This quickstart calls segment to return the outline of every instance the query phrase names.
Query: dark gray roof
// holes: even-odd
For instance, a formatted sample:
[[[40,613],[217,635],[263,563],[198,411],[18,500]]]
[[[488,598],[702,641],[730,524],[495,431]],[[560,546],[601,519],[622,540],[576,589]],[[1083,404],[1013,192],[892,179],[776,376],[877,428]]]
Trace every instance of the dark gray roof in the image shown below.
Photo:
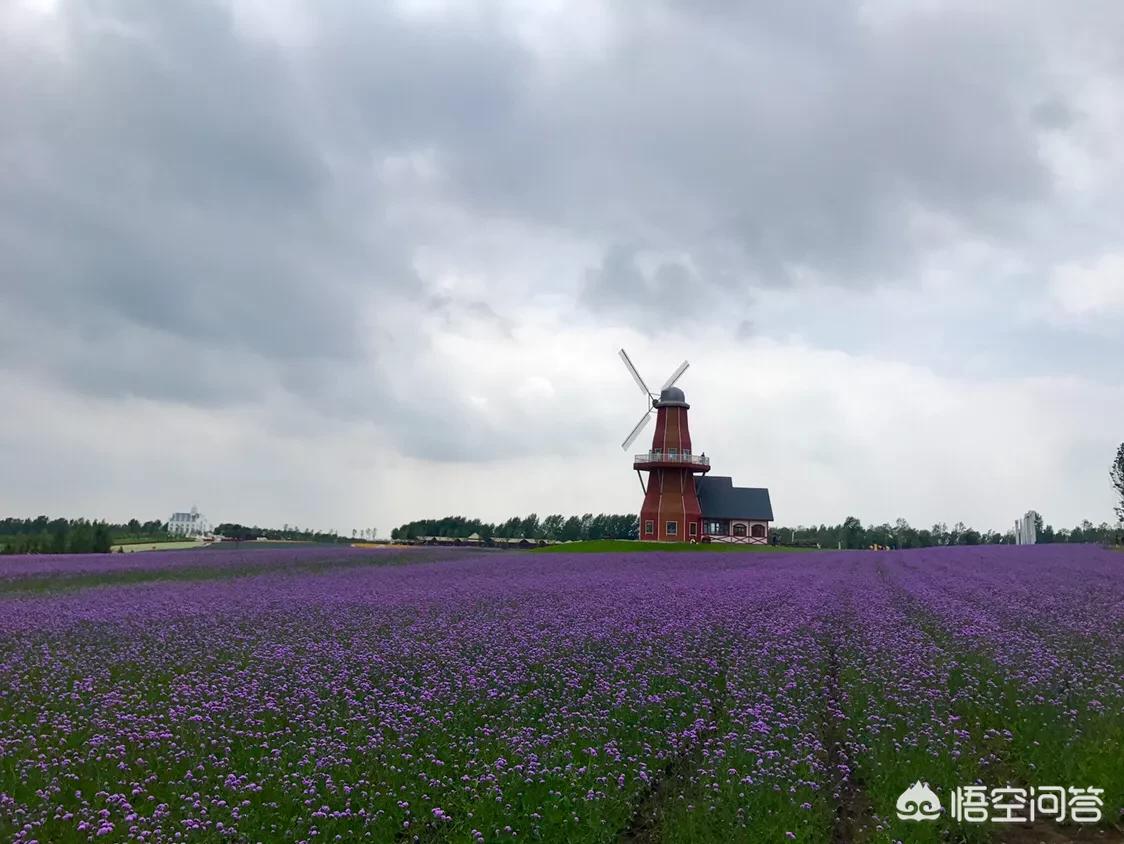
[[[684,391],[677,387],[671,387],[661,391],[660,396],[656,404],[657,407],[662,406],[677,406],[690,407],[686,403]]]
[[[730,476],[702,476],[697,479],[696,485],[702,512],[704,518],[725,519],[734,519],[738,518],[773,521],[773,515],[768,488],[758,488],[734,487]]]

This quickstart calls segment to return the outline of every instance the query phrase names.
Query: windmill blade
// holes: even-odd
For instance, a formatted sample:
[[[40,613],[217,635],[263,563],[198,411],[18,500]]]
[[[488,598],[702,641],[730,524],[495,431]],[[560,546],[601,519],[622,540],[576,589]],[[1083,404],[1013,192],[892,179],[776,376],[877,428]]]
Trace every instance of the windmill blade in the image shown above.
[[[652,397],[653,395],[646,385],[623,348],[620,348],[619,354],[626,367],[641,390],[647,397]]]
[[[689,361],[684,360],[679,366],[661,387],[661,392],[672,387],[675,383],[683,374],[689,366]]]
[[[651,412],[647,411],[622,444],[622,450],[627,451],[649,421],[651,417]]]

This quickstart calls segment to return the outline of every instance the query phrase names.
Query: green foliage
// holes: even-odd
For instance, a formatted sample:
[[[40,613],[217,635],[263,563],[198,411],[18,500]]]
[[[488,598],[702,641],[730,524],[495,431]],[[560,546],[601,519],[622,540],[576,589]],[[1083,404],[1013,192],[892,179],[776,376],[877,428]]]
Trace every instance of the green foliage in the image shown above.
[[[116,542],[118,536],[130,529],[129,524],[112,524],[102,521],[92,521],[85,519],[49,519],[46,515],[31,519],[6,518],[0,521],[0,542],[3,554],[45,554],[108,553]],[[148,523],[144,526],[134,520],[138,529],[143,528],[163,530],[160,522]]]
[[[794,545],[798,547],[847,548],[866,548],[876,545],[893,548],[912,548],[955,545],[982,545],[1014,542],[1013,532],[1001,533],[990,530],[982,532],[958,522],[951,529],[943,522],[934,524],[931,528],[914,528],[904,519],[899,519],[893,524],[869,525],[864,527],[858,518],[851,516],[838,525],[776,527],[772,533],[782,545]],[[1072,529],[1056,529],[1035,512],[1039,544],[1064,543],[1112,544],[1117,539],[1117,530],[1105,522],[1095,525],[1087,519]]]
[[[1110,478],[1118,500],[1115,505],[1114,509],[1119,520],[1124,524],[1124,443],[1121,444],[1118,449],[1112,465],[1110,468]]]
[[[530,540],[568,541],[614,539],[636,539],[639,534],[638,517],[634,514],[587,514],[567,518],[558,513],[541,518],[533,513],[525,517],[516,516],[495,524],[459,516],[447,516],[443,518],[416,520],[391,530],[391,539],[406,540],[428,537],[467,538],[475,533],[484,538],[526,538]]]
[[[352,538],[342,536],[335,532],[315,531],[308,529],[302,530],[295,526],[291,527],[287,525],[280,529],[254,526],[250,527],[235,523],[221,523],[213,529],[215,533],[227,539],[238,541],[247,541],[261,538],[278,541],[312,542],[323,543],[350,543]]]

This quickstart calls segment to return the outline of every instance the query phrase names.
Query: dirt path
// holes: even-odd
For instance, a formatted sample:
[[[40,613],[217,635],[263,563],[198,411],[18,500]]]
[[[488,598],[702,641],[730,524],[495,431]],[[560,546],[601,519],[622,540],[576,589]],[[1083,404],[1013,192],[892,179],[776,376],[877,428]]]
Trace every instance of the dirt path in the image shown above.
[[[727,706],[726,687],[726,668],[722,666],[716,679],[715,689],[723,690],[711,699],[711,704],[704,727],[699,730],[697,739],[690,748],[669,760],[658,777],[654,779],[644,797],[640,800],[627,828],[619,835],[618,840],[622,844],[654,844],[661,840],[662,807],[689,786],[691,772],[703,763],[703,747],[707,738],[717,732],[718,724]]]

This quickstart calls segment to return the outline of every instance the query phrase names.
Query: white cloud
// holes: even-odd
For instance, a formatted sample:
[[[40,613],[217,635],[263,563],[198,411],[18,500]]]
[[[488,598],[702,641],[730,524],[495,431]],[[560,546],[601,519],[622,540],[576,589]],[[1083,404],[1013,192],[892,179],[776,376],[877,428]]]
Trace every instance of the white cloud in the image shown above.
[[[1116,253],[1102,256],[1092,263],[1069,263],[1060,267],[1054,272],[1051,284],[1051,291],[1055,305],[1066,315],[1089,318],[1102,318],[1118,320],[1124,309],[1124,253]]]

